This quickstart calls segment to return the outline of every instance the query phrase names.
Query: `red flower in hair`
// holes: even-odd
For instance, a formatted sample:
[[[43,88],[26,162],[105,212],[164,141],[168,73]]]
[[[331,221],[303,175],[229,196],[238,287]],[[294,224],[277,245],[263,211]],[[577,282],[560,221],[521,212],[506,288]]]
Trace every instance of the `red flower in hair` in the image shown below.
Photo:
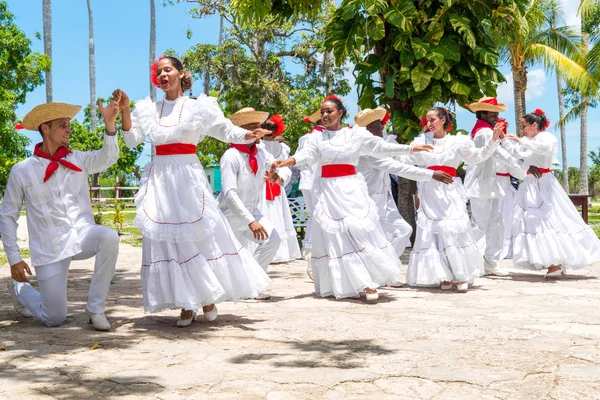
[[[542,116],[545,116],[545,112],[542,110],[538,108],[534,110],[534,114]],[[545,126],[541,127],[541,131],[545,131],[549,126],[550,125],[550,121],[546,116],[546,122]]]
[[[286,128],[281,115],[277,114],[275,115],[274,115],[270,118],[272,122],[276,125],[276,129],[273,133],[274,136],[279,136],[284,132]]]
[[[453,128],[453,124],[451,124],[444,130],[447,132],[451,132]]]
[[[388,113],[387,112],[381,121],[382,125],[384,125],[385,126],[390,119],[390,114]]]
[[[308,116],[307,116],[303,118],[303,122],[305,123],[309,123],[310,121],[310,120]]]
[[[424,118],[421,118],[421,127],[424,128],[427,126],[427,121],[426,117],[422,117]]]
[[[542,110],[538,108],[534,110],[534,114],[541,115],[545,115],[545,112]]]
[[[21,123],[19,123],[15,125],[15,129],[17,130],[21,130],[25,128],[24,127]]]
[[[152,65],[150,69],[150,73],[152,82],[158,89],[160,86],[160,84],[158,80],[157,69],[158,62],[164,58],[165,58],[165,55],[161,55]]]
[[[332,94],[328,96],[324,99],[324,101],[332,99],[339,100],[337,101],[342,102],[342,98],[341,98],[338,96],[334,94]]]

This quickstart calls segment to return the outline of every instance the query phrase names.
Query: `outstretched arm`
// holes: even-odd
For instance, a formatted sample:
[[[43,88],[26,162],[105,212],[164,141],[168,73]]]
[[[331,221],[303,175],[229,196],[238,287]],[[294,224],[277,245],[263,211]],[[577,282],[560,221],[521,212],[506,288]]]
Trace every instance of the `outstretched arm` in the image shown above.
[[[103,105],[102,101],[98,101],[98,108],[104,120],[105,126],[105,132],[103,146],[100,150],[85,152],[80,153],[86,173],[91,174],[102,172],[117,162],[119,155],[118,137],[116,135],[116,126],[115,122],[120,110],[119,103],[121,96],[120,91],[114,91],[114,95],[106,109]]]

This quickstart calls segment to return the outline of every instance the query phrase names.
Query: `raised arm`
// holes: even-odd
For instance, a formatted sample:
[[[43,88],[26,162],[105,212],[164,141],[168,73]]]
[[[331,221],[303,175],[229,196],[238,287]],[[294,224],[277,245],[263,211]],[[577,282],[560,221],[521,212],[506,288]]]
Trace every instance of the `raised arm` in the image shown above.
[[[102,148],[94,151],[78,152],[77,156],[81,161],[87,174],[93,174],[102,172],[117,162],[120,153],[119,148],[115,122],[120,110],[119,104],[120,98],[120,94],[115,92],[111,101],[107,107],[103,107],[102,101],[99,101],[98,106],[105,123],[105,131]]]

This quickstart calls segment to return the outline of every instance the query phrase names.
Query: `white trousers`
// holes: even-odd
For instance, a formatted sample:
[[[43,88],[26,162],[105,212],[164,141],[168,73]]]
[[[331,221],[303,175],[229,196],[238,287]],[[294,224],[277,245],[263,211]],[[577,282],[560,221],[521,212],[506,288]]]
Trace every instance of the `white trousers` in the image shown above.
[[[306,228],[304,237],[302,241],[302,252],[303,256],[310,254],[312,249],[311,235],[312,227],[312,218],[314,207],[313,201],[312,194],[311,190],[303,189],[302,192],[305,204],[305,208],[308,215]]]
[[[15,286],[16,296],[22,304],[47,326],[57,326],[65,322],[67,311],[67,288],[68,272],[71,260],[82,260],[96,256],[95,264],[88,295],[87,311],[94,313],[104,313],[106,300],[110,287],[111,280],[114,274],[119,248],[119,238],[116,232],[109,228],[99,225],[89,225],[78,232],[82,248],[82,252],[74,256],[49,264],[35,267],[37,281],[40,292],[36,291],[29,283],[17,282]]]
[[[470,198],[472,218],[476,225],[475,233],[478,239],[485,237],[485,244],[484,259],[491,264],[497,264],[501,258],[504,242],[504,222],[499,207],[499,199],[486,199]]]
[[[404,220],[399,212],[392,196],[390,192],[389,196],[382,197],[382,201],[377,201],[379,197],[375,196],[372,198],[376,201],[378,208],[379,220],[389,242],[391,243],[394,250],[398,257],[401,257],[407,247],[410,243],[410,237],[413,230],[411,226]]]
[[[249,228],[242,231],[240,230],[235,230],[234,233],[240,243],[245,244],[252,242],[258,246],[246,246],[251,252],[253,247],[255,247],[253,255],[254,258],[263,269],[266,272],[270,263],[272,262],[279,248],[281,241],[279,234],[274,228],[271,222],[266,217],[261,217],[258,222],[262,225],[269,235],[267,239],[262,241],[255,239],[253,233]]]

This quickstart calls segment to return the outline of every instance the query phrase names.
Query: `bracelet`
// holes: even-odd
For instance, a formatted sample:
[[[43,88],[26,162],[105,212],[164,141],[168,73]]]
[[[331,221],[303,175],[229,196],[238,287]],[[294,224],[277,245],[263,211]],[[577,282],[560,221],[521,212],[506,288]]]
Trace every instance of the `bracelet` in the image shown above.
[[[113,132],[111,132],[106,129],[105,130],[105,134],[108,136],[115,136],[117,132],[117,130],[116,130]]]

